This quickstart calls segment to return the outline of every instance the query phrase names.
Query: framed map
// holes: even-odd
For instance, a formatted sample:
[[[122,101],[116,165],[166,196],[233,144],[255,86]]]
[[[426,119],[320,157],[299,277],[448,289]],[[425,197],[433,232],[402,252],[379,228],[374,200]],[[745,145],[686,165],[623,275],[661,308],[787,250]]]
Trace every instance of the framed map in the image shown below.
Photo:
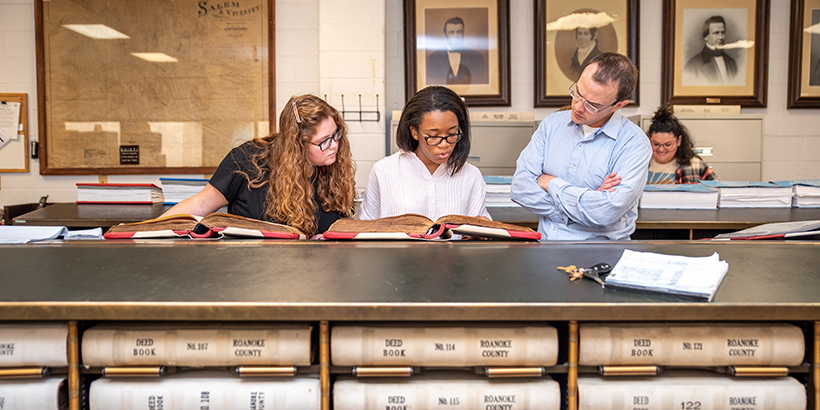
[[[40,174],[210,174],[231,148],[243,141],[268,134],[274,109],[273,24],[273,0],[214,1],[210,0],[47,0],[34,0],[38,54],[38,101],[41,153]]]

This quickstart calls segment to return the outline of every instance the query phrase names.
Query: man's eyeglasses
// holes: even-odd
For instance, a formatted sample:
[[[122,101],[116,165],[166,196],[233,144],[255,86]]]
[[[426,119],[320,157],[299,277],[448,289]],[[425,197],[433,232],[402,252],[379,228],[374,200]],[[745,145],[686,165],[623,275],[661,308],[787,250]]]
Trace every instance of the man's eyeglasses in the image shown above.
[[[662,147],[667,149],[671,149],[677,142],[678,141],[669,141],[669,142],[662,144],[654,142],[652,142],[653,147],[658,148]]]
[[[443,136],[426,136],[419,128],[418,130],[429,146],[437,146],[441,144],[445,139],[450,145],[455,144],[462,138],[463,134],[460,132]]]
[[[618,101],[606,106],[601,107],[601,104],[593,103],[585,99],[580,95],[576,89],[577,81],[570,86],[569,91],[570,95],[574,101],[583,101],[583,105],[587,111],[591,113],[596,114],[600,111],[615,105]]]
[[[321,151],[325,151],[331,147],[332,141],[339,141],[342,135],[342,129],[338,128],[331,136],[325,139],[318,143],[310,143],[319,147]]]

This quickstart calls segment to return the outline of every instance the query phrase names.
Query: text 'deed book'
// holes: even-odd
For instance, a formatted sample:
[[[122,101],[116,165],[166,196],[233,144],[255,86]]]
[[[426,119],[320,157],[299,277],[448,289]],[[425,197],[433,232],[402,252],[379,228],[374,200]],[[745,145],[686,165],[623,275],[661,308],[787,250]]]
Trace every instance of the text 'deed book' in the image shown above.
[[[300,410],[319,410],[321,399],[320,382],[318,378],[273,379],[244,379],[225,373],[206,371],[199,371],[168,376],[157,379],[133,378],[102,378],[91,382],[89,396],[90,410],[148,410],[152,409],[177,410],[219,409],[224,410],[275,409]]]
[[[393,379],[345,380],[335,382],[333,390],[334,410],[434,409],[463,410],[485,409],[516,410],[559,409],[561,402],[559,383],[548,377],[537,379],[481,379],[467,375],[462,379],[443,375],[429,374],[401,381]]]
[[[652,378],[598,377],[578,377],[578,396],[579,410],[631,410],[638,409],[667,410],[671,409],[730,410],[748,409],[761,410],[805,410],[807,403],[806,388],[797,380],[789,377],[775,378],[751,378],[741,379],[705,372],[685,371]]]
[[[311,325],[251,324],[210,325],[204,324],[158,324],[142,325],[107,323],[94,326],[85,331],[82,340],[82,356],[84,366],[168,365],[200,367],[207,366],[260,365],[311,365]]]
[[[782,323],[759,324],[755,323],[625,323],[621,324],[584,323],[579,326],[579,339],[580,343],[579,364],[592,366],[603,365],[658,365],[681,366],[719,366],[742,365],[767,366],[797,366],[803,362],[805,351],[805,342],[802,330],[794,325]]]
[[[535,327],[447,327],[334,326],[331,331],[331,359],[333,364],[338,366],[377,365],[459,366],[554,366],[557,361],[558,349],[557,330],[551,326]]]

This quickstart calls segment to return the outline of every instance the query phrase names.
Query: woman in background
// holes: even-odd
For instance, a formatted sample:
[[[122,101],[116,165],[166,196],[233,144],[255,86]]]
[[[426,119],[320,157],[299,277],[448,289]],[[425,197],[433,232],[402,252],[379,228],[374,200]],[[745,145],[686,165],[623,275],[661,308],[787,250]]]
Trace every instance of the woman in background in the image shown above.
[[[360,219],[376,219],[410,213],[420,214],[434,220],[442,216],[452,214],[490,218],[485,206],[486,186],[478,168],[466,162],[470,149],[470,129],[469,116],[466,105],[456,93],[446,87],[431,86],[418,91],[404,107],[396,133],[396,141],[400,151],[377,162],[372,168],[359,215]]]
[[[279,116],[279,132],[249,141],[232,150],[223,160],[203,190],[194,196],[181,202],[165,212],[163,216],[183,213],[204,216],[226,205],[231,214],[288,225],[298,229],[310,237],[323,232],[339,218],[352,216],[355,196],[355,169],[343,119],[337,110],[318,97],[310,95],[291,97]]]
[[[673,114],[671,105],[663,105],[655,112],[648,133],[653,151],[653,155],[649,165],[648,184],[694,184],[701,180],[718,180],[716,174],[693,150],[693,143],[688,131]]]

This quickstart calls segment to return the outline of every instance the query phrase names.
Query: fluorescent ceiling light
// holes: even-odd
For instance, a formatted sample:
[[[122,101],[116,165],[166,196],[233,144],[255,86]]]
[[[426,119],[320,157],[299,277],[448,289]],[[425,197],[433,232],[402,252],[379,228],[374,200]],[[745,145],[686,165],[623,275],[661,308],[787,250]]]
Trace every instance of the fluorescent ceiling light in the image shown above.
[[[170,56],[164,53],[130,53],[134,56],[150,62],[179,62],[176,58]]]
[[[129,39],[130,37],[107,26],[100,24],[67,24],[62,26],[92,39]]]

